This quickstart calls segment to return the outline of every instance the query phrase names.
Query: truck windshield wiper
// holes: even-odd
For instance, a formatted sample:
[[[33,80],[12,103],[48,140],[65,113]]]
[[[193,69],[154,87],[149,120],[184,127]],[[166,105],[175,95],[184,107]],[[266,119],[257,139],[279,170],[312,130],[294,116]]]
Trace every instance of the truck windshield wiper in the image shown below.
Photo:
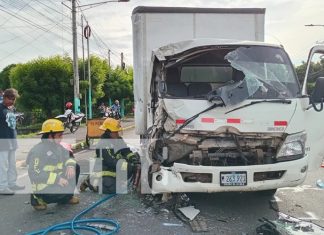
[[[287,104],[291,104],[291,100],[283,99],[280,99],[276,100],[265,100],[253,101],[249,103],[244,105],[231,110],[227,112],[224,113],[227,114],[234,111],[250,106],[255,104],[264,103],[278,103]]]
[[[214,103],[214,104],[200,112],[189,118],[179,127],[170,135],[165,139],[167,139],[171,138],[173,136],[186,126],[194,120],[201,114],[213,109],[217,107],[221,107],[224,106],[224,103]]]

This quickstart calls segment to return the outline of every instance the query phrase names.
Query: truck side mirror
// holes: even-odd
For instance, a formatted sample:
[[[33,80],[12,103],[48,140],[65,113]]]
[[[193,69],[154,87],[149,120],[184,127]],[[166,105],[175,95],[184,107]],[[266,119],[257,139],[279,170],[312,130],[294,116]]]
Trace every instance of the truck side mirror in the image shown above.
[[[318,77],[316,81],[315,86],[310,98],[310,101],[316,111],[322,111],[323,107],[324,95],[324,77]],[[317,103],[320,103],[321,105],[320,109],[319,110],[316,106]]]

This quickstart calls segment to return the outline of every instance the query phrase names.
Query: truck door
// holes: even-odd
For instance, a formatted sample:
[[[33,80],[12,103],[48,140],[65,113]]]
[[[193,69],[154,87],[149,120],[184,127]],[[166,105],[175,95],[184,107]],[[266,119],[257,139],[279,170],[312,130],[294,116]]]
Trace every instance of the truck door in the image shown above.
[[[310,156],[309,169],[314,170],[319,168],[323,159],[324,155],[324,111],[323,107],[324,89],[324,45],[319,45],[312,48],[310,52],[308,60],[307,65],[306,73],[303,85],[303,89],[302,94],[309,96],[309,104],[305,112],[305,129],[307,134],[306,153]]]

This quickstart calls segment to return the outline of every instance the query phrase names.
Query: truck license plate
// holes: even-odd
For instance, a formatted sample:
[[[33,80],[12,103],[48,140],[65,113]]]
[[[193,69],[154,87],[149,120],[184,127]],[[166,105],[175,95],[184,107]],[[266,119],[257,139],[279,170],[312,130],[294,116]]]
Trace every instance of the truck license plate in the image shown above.
[[[243,186],[247,185],[247,173],[243,171],[244,172],[220,172],[220,185],[223,186]]]

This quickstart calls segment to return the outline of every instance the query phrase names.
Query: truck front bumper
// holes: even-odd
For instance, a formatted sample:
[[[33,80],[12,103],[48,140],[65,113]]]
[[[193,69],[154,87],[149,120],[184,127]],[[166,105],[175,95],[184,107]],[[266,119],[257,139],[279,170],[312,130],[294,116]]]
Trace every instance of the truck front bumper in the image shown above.
[[[256,191],[274,189],[284,187],[293,187],[303,183],[307,174],[308,158],[306,155],[304,158],[296,160],[273,164],[244,166],[229,166],[225,167],[213,166],[199,166],[176,163],[171,167],[161,167],[160,171],[153,173],[152,178],[152,189],[154,193],[175,192],[219,192],[242,191]],[[246,172],[247,180],[247,185],[243,186],[222,186],[220,183],[220,176],[221,172]],[[181,173],[211,174],[211,182],[206,183],[200,182],[185,182]],[[283,170],[284,174],[278,179],[260,180],[255,180],[255,174],[262,172],[278,172]]]

